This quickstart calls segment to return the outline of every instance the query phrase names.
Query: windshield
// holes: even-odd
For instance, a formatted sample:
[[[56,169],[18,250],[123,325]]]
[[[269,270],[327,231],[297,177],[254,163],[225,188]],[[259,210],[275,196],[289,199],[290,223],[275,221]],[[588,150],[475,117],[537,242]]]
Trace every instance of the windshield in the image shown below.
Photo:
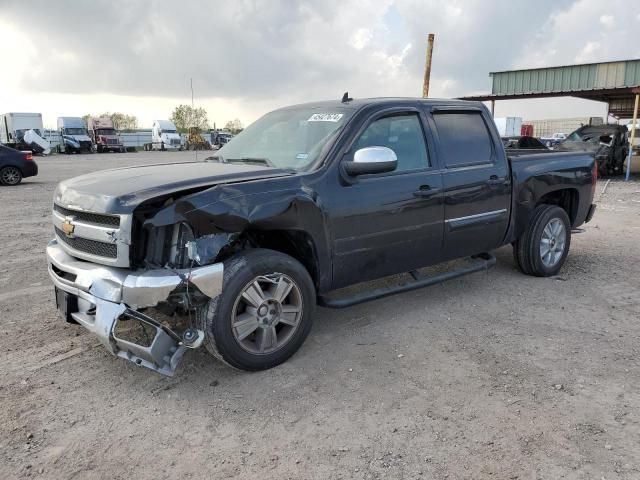
[[[97,129],[96,132],[99,135],[105,135],[110,136],[108,135],[115,136],[116,134],[116,133],[115,129]]]
[[[86,135],[86,129],[82,128],[66,128],[64,131],[66,135],[76,135],[80,136],[81,135]]]
[[[260,163],[279,168],[290,168],[301,170],[309,166],[316,160],[322,149],[341,129],[352,114],[352,110],[333,106],[331,107],[302,107],[279,110],[266,114],[234,137],[232,142],[226,143],[213,158],[220,161],[233,162]]]
[[[177,130],[173,129],[163,129],[165,130],[161,130],[161,134],[176,134],[177,132]]]

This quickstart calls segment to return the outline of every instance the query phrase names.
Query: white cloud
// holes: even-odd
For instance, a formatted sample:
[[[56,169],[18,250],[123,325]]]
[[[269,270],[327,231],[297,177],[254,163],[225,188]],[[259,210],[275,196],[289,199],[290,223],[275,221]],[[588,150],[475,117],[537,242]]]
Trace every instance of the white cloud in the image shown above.
[[[238,116],[246,123],[266,110],[289,103],[339,97],[346,89],[354,96],[415,96],[421,93],[427,33],[436,33],[431,86],[432,96],[457,96],[490,90],[489,71],[584,61],[595,61],[640,56],[636,33],[640,14],[640,3],[620,0],[540,0],[536,2],[469,0],[259,0],[214,3],[197,0],[181,0],[179,8],[170,7],[163,1],[94,0],[85,9],[74,8],[73,28],[68,26],[68,1],[32,0],[28,34],[24,31],[24,13],[20,2],[3,3],[0,25],[0,44],[19,46],[12,50],[11,75],[0,75],[0,104],[6,110],[36,109],[54,116],[119,109],[139,116],[143,125],[158,116],[167,117],[175,104],[190,102],[189,79],[193,77],[197,102],[208,107],[212,121],[222,122]]]
[[[606,15],[601,15],[599,19],[600,23],[610,28],[614,26],[615,26],[615,20],[614,16],[609,14],[604,14]]]
[[[598,57],[598,53],[601,48],[601,44],[599,42],[591,41],[586,44],[582,50],[578,53],[574,59],[575,63],[585,63],[594,62]]]
[[[605,2],[598,0],[577,0],[563,10],[551,14],[548,21],[541,27],[537,36],[525,44],[522,50],[523,58],[529,53],[529,66],[548,66],[566,64],[574,62],[595,62],[617,60],[632,58],[639,54],[637,36],[634,32],[638,30],[633,20],[640,15],[640,2],[630,2],[623,0],[609,0]],[[615,17],[608,12],[628,12]],[[612,21],[615,28],[610,28]]]
[[[360,28],[353,34],[349,41],[350,45],[357,50],[361,50],[365,47],[369,45],[373,36],[373,32],[369,29],[365,28]]]

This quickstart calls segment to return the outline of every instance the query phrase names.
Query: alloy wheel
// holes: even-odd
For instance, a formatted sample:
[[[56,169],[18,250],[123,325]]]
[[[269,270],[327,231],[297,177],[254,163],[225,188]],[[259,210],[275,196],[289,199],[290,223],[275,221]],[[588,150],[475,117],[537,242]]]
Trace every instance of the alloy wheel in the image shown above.
[[[242,348],[250,353],[260,355],[272,353],[280,349],[290,341],[301,323],[303,304],[301,290],[292,278],[282,273],[273,273],[256,277],[243,288],[235,301],[232,313],[231,324],[234,338]]]
[[[566,239],[567,236],[565,227],[562,221],[557,218],[552,218],[547,224],[543,230],[540,245],[540,256],[543,264],[549,268],[554,267],[560,260],[565,251]]]
[[[15,167],[7,167],[2,170],[0,177],[0,179],[4,185],[16,185],[20,182],[21,178],[21,174],[19,170]]]

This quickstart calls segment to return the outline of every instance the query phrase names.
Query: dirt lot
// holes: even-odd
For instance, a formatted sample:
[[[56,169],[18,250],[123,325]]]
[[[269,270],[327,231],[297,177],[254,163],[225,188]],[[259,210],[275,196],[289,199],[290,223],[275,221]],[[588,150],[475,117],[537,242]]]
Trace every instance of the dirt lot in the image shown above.
[[[166,378],[109,355],[83,328],[64,323],[56,314],[52,287],[47,278],[44,248],[51,235],[50,208],[55,183],[70,176],[112,167],[192,158],[193,153],[148,153],[39,158],[41,175],[14,188],[0,188],[1,207],[0,320],[0,478],[98,478],[121,479],[209,478],[314,479],[360,478],[633,479],[640,479],[640,183],[611,182],[592,223],[573,239],[570,257],[560,276],[548,279],[530,278],[516,272],[509,247],[499,250],[497,268],[437,286],[339,311],[319,309],[314,329],[302,349],[286,364],[266,372],[251,374],[235,371],[211,359],[203,350],[188,353],[175,378]]]

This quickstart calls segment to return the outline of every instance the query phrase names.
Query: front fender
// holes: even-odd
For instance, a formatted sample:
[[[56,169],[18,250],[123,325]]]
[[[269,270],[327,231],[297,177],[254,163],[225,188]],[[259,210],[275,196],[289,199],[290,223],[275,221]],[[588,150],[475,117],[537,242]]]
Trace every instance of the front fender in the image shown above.
[[[245,233],[274,231],[303,233],[312,241],[316,259],[319,289],[328,286],[331,281],[329,244],[323,208],[316,191],[305,186],[286,187],[276,180],[271,180],[273,187],[282,186],[283,188],[266,189],[265,191],[251,192],[244,191],[245,186],[233,185],[222,185],[178,199],[158,212],[143,223],[143,228],[154,228],[174,225],[183,221],[192,228],[195,239],[216,239],[215,248],[219,251]],[[208,258],[212,261],[216,261],[209,250]]]

